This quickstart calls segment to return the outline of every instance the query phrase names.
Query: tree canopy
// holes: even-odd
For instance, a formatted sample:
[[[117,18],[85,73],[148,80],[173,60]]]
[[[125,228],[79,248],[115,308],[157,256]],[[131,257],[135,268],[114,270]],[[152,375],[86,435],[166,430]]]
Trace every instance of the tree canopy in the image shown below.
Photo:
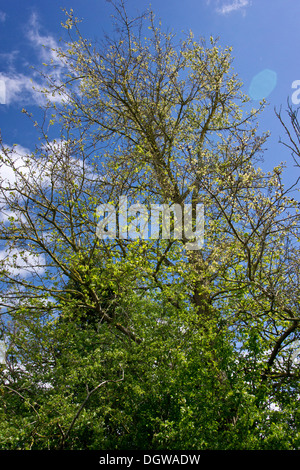
[[[115,33],[100,44],[81,37],[80,21],[69,11],[64,26],[69,38],[56,52],[65,74],[58,74],[50,63],[41,122],[34,121],[40,140],[32,152],[25,155],[16,147],[1,146],[0,237],[3,247],[1,262],[1,333],[7,349],[5,364],[1,364],[0,397],[0,449],[294,449],[299,447],[299,370],[297,360],[299,345],[299,212],[295,194],[299,181],[287,189],[282,182],[283,164],[266,173],[260,167],[268,134],[258,134],[259,116],[265,105],[253,110],[232,65],[232,48],[224,48],[213,38],[197,40],[190,31],[184,38],[165,31],[151,10],[137,18],[129,18],[123,1],[114,4]],[[130,203],[166,205],[170,210],[190,203],[193,228],[196,222],[196,206],[204,205],[204,245],[192,250],[190,237],[160,237],[132,239],[128,236],[100,239],[97,235],[100,204],[118,205],[124,195]],[[299,163],[299,131],[296,113],[289,107],[290,126],[279,113],[295,162]]]

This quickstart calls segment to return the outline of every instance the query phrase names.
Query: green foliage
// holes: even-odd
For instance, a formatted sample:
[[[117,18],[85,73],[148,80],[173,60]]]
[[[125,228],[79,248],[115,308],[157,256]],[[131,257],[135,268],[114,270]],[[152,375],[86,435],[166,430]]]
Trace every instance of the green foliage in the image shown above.
[[[0,161],[14,171],[15,181],[1,180],[0,202],[12,216],[0,222],[0,238],[6,246],[8,256],[1,261],[1,331],[7,346],[6,364],[1,365],[0,396],[0,449],[294,449],[299,447],[299,377],[297,355],[299,332],[299,207],[281,181],[282,165],[266,174],[258,167],[268,135],[258,136],[256,120],[261,109],[248,111],[240,83],[232,69],[231,48],[221,48],[215,40],[197,42],[191,33],[181,42],[157,26],[152,11],[131,22],[121,1],[114,5],[118,23],[116,39],[109,39],[104,48],[98,48],[82,37],[76,19],[70,11],[65,26],[71,37],[57,53],[66,69],[62,84],[49,74],[48,93],[61,95],[61,102],[48,102],[40,131],[41,144],[24,159],[25,173],[17,165],[15,150],[2,147]],[[132,202],[176,204],[205,204],[205,244],[201,250],[189,250],[188,239],[132,239],[99,240],[96,235],[98,205],[109,201],[117,205],[122,194]],[[47,129],[55,124],[60,128],[60,138],[50,142]]]

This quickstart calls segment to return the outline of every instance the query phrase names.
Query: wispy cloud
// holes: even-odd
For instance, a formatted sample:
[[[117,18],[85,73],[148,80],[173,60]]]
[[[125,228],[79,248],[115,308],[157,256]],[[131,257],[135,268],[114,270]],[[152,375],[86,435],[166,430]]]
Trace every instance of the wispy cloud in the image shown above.
[[[1,268],[6,270],[12,275],[17,276],[26,277],[33,274],[42,274],[45,269],[45,259],[43,255],[38,254],[27,251],[20,251],[16,249],[7,250],[0,250],[0,264]]]
[[[227,15],[233,12],[235,12],[239,11],[243,14],[247,13],[246,12],[246,8],[250,6],[252,1],[248,0],[230,0],[232,1],[224,0],[213,0],[213,2],[217,5],[215,9],[215,11],[219,14],[223,15]],[[207,0],[207,4],[211,4],[211,0]]]
[[[44,35],[40,33],[41,28],[37,14],[33,13],[30,18],[28,27],[27,32],[27,37],[31,43],[32,46],[35,47],[40,57],[45,61],[49,62],[52,60],[55,64],[59,64],[61,62],[56,52],[57,47],[58,49],[58,44],[56,40],[53,36],[49,35]]]
[[[7,14],[6,16],[6,13],[0,10],[0,21],[1,23],[5,22],[6,18]]]
[[[12,72],[6,73],[0,73],[0,79],[1,83],[5,85],[5,99],[1,102],[8,105],[15,103],[22,104],[42,104],[43,98],[40,92],[36,91],[42,87],[38,82],[34,81],[32,77],[24,74],[11,71]]]
[[[0,72],[0,83],[2,87],[0,90],[0,103],[9,105],[17,103],[22,105],[31,104],[35,104],[40,105],[45,102],[45,96],[52,102],[61,101],[64,97],[55,93],[45,95],[40,92],[46,87],[45,77],[32,67],[32,59],[27,64],[28,68],[28,72],[24,72],[20,70],[21,63],[16,62],[20,57],[20,51],[13,51],[9,53],[0,53],[0,60],[5,61],[6,67],[5,72]],[[56,52],[59,46],[54,36],[41,33],[41,26],[37,15],[33,12],[25,28],[25,38],[29,43],[34,53],[33,62],[38,63],[37,69],[42,70],[42,63],[55,65],[51,69],[51,77],[57,82],[61,81],[63,65]],[[23,57],[23,71],[26,57]],[[1,89],[5,86],[5,92]],[[0,12],[0,23],[1,21],[1,10]]]

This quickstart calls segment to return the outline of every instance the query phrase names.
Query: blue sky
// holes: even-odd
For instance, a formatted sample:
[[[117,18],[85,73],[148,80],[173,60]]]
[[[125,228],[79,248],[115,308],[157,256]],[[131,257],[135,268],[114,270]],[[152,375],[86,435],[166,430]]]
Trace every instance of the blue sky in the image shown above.
[[[300,0],[152,0],[151,5],[157,17],[161,18],[164,27],[179,33],[192,30],[196,37],[220,37],[220,45],[233,46],[234,68],[244,85],[244,90],[252,99],[252,106],[257,106],[260,99],[265,97],[269,104],[260,119],[260,131],[271,130],[271,135],[265,155],[264,169],[269,169],[282,161],[287,161],[289,168],[286,175],[286,182],[292,182],[300,171],[294,168],[292,160],[287,149],[278,143],[279,137],[284,137],[284,132],[274,113],[274,107],[285,110],[287,106],[287,98],[291,99],[297,90],[292,88],[292,84],[300,78],[299,46],[300,42]],[[37,136],[32,125],[20,111],[24,107],[34,113],[39,105],[39,95],[32,90],[32,85],[41,82],[36,69],[43,70],[42,62],[49,62],[52,52],[42,46],[54,47],[59,44],[59,38],[64,36],[65,32],[60,25],[65,18],[62,8],[73,9],[76,16],[84,18],[81,27],[83,34],[93,39],[100,39],[105,31],[110,31],[112,7],[104,0],[12,0],[8,1],[0,0],[0,128],[3,141],[8,145],[16,144],[29,149]],[[127,0],[128,12],[133,14],[143,11],[150,3],[146,0]]]

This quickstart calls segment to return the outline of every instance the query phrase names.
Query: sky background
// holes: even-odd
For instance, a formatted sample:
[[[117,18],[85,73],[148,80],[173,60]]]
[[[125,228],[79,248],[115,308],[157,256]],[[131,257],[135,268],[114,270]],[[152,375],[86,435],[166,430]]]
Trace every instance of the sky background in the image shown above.
[[[219,37],[220,45],[233,47],[234,69],[243,83],[243,91],[251,96],[251,106],[257,107],[260,99],[266,97],[268,105],[259,119],[261,132],[269,130],[271,134],[265,154],[263,168],[268,170],[282,161],[286,161],[288,167],[284,179],[287,184],[294,182],[300,174],[300,169],[295,168],[289,151],[279,143],[279,138],[285,139],[285,133],[273,110],[281,108],[284,116],[287,106],[287,100],[294,101],[300,94],[292,86],[295,81],[300,80],[300,65],[299,56],[300,34],[299,22],[300,14],[300,0],[152,0],[151,5],[157,17],[161,19],[163,27],[179,34],[192,30],[196,38]],[[31,151],[36,138],[36,132],[27,118],[21,111],[23,107],[33,113],[37,113],[40,102],[40,95],[32,90],[32,86],[40,83],[39,69],[45,71],[44,62],[48,63],[53,54],[49,48],[58,46],[60,38],[64,38],[66,34],[60,23],[66,19],[62,9],[73,9],[75,15],[83,19],[80,29],[84,36],[94,39],[101,39],[105,31],[110,33],[112,6],[105,0],[12,0],[8,1],[0,0],[0,126],[3,142],[8,145],[16,144]],[[135,15],[145,10],[151,3],[145,0],[127,0],[128,14]],[[292,107],[297,108],[296,101]]]

